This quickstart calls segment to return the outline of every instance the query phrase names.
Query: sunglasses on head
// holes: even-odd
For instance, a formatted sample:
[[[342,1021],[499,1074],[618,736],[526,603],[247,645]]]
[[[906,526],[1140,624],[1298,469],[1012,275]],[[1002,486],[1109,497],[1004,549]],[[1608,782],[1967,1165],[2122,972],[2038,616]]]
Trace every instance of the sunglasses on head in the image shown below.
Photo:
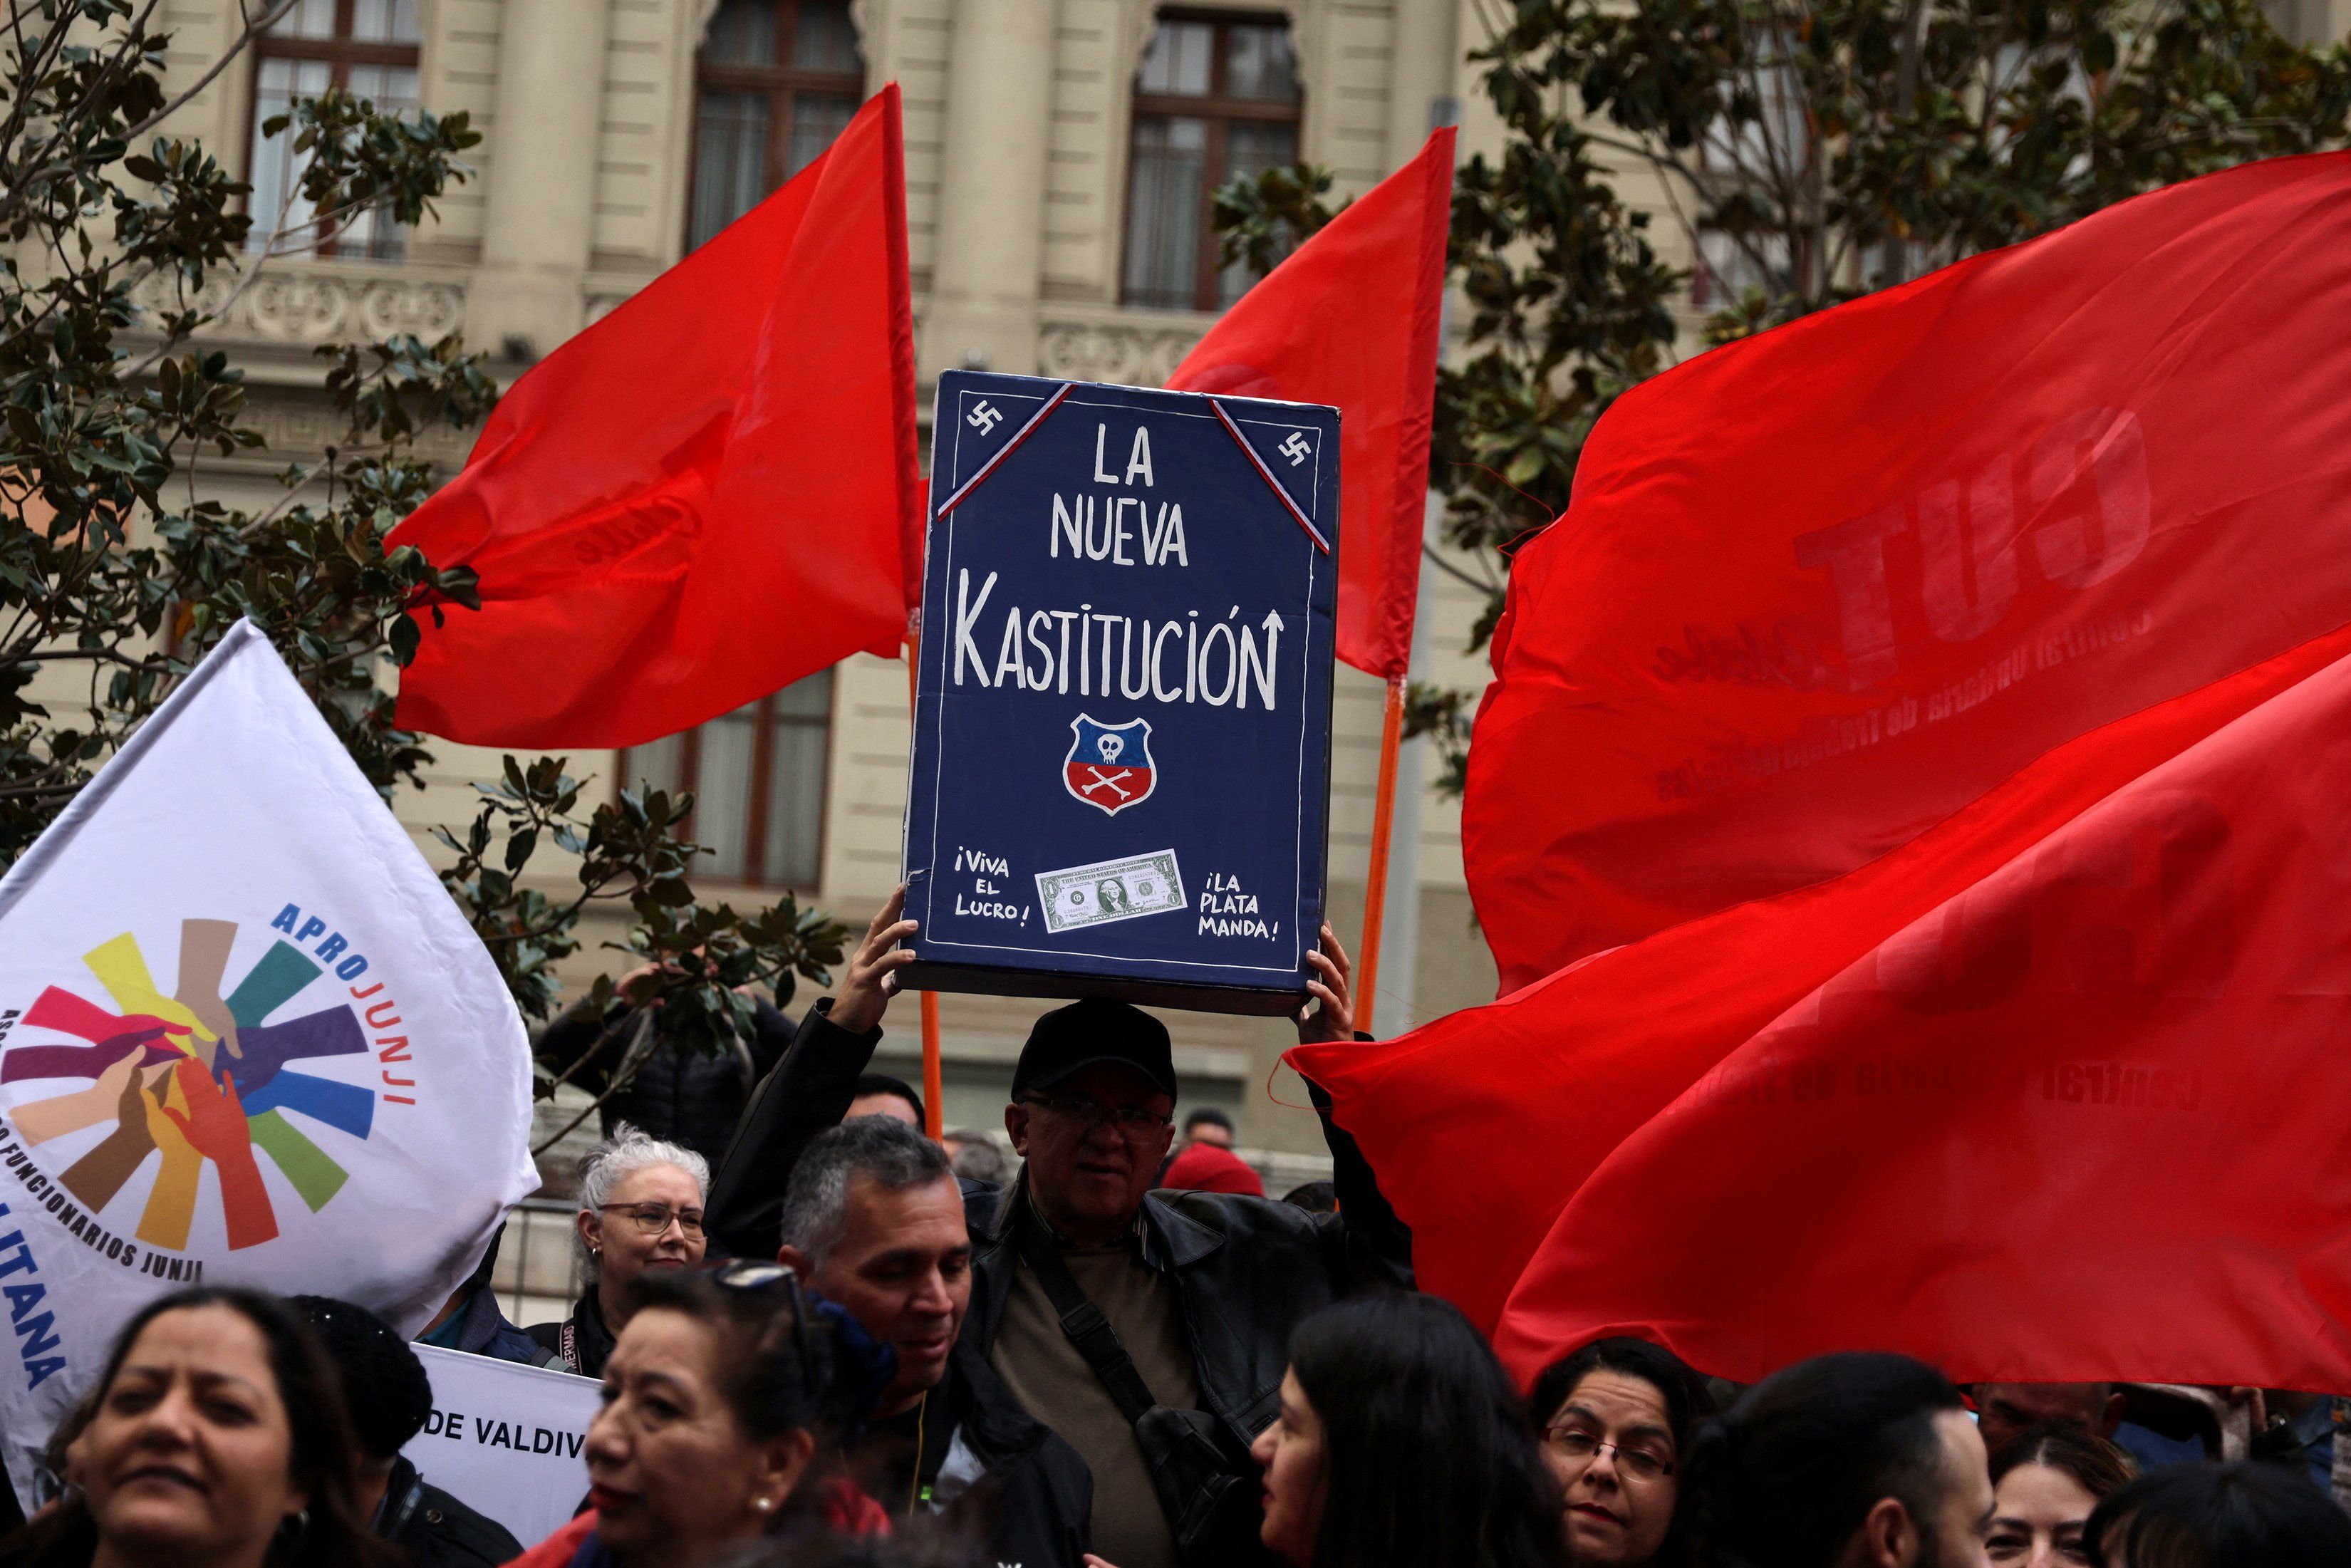
[[[816,1381],[814,1357],[807,1329],[808,1302],[796,1269],[784,1263],[737,1258],[710,1270],[708,1277],[722,1289],[745,1293],[766,1293],[781,1288],[788,1295],[792,1314],[795,1354],[800,1366],[804,1388],[814,1396]]]

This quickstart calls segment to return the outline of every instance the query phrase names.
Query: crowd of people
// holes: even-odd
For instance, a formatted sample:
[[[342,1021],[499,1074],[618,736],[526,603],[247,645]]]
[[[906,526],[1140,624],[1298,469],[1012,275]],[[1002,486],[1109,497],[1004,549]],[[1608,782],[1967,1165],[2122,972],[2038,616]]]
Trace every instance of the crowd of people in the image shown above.
[[[1460,1312],[1412,1288],[1411,1235],[1318,1091],[1333,1176],[1275,1201],[1233,1150],[1229,1119],[1196,1113],[1177,1145],[1173,1045],[1163,1023],[1123,1003],[1085,999],[1042,1014],[1013,1066],[1005,1123],[1018,1166],[980,1130],[926,1138],[920,1095],[870,1066],[914,927],[893,899],[864,934],[838,997],[817,1003],[755,1081],[726,1140],[617,1124],[580,1172],[576,1300],[561,1320],[518,1330],[497,1308],[486,1260],[420,1335],[421,1342],[600,1379],[601,1403],[584,1440],[590,1490],[569,1526],[528,1544],[456,1500],[401,1456],[434,1408],[419,1358],[391,1327],[351,1303],[201,1287],[153,1301],[124,1328],[96,1386],[52,1439],[46,1469],[60,1486],[7,1547],[12,1568],[1209,1568],[1273,1563],[1295,1568],[1972,1568],[1977,1565],[2240,1568],[2351,1564],[2351,1521],[2313,1470],[2322,1400],[2241,1389],[2212,1399],[2253,1413],[2251,1457],[2219,1463],[2109,1385],[1980,1385],[1966,1393],[1921,1361],[1863,1350],[1819,1356],[1735,1390],[1644,1339],[1607,1338],[1579,1347],[1520,1391]],[[1326,929],[1301,1038],[1350,1038],[1349,965]]]

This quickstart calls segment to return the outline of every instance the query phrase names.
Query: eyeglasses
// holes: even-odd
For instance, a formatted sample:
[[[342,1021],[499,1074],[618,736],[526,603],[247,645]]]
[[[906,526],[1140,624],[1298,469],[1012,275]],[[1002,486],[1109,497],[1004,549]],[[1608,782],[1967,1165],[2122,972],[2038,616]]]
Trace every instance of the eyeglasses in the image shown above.
[[[1034,1092],[1025,1097],[1021,1103],[1048,1109],[1057,1115],[1082,1124],[1088,1131],[1105,1124],[1113,1125],[1122,1137],[1132,1144],[1144,1144],[1170,1127],[1172,1118],[1138,1106],[1112,1106],[1083,1097]]]
[[[1614,1454],[1615,1465],[1628,1480],[1644,1483],[1656,1482],[1672,1475],[1677,1468],[1674,1460],[1651,1450],[1605,1442],[1589,1431],[1569,1427],[1549,1430],[1544,1438],[1564,1459],[1587,1467],[1604,1449]]]
[[[627,1215],[639,1231],[647,1236],[659,1236],[667,1230],[673,1222],[677,1224],[684,1237],[691,1240],[704,1236],[704,1214],[698,1210],[674,1210],[664,1205],[645,1204],[598,1206],[600,1212],[616,1212]]]

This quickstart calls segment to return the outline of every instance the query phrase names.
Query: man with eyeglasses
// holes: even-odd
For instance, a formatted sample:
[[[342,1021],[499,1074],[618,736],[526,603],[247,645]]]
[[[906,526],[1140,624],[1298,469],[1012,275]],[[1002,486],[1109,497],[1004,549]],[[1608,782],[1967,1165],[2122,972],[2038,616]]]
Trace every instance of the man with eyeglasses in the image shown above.
[[[984,1358],[1021,1408],[1066,1439],[1092,1469],[1092,1551],[1123,1568],[1260,1562],[1259,1484],[1248,1446],[1275,1416],[1291,1327],[1312,1310],[1362,1288],[1411,1286],[1409,1234],[1388,1206],[1351,1137],[1329,1121],[1327,1098],[1309,1085],[1323,1120],[1343,1218],[1236,1194],[1150,1191],[1171,1139],[1176,1084],[1167,1029],[1138,1008],[1085,999],[1040,1017],[1015,1065],[1005,1125],[1026,1166],[1008,1191],[967,1181],[962,1187],[974,1247],[970,1303],[957,1343]],[[721,1244],[747,1255],[773,1255],[779,1197],[801,1149],[847,1109],[915,934],[900,890],[875,917],[852,959],[839,999],[812,1008],[787,1057],[757,1092],[709,1197],[712,1226]],[[1347,958],[1326,926],[1298,1029],[1302,1041],[1352,1037]]]

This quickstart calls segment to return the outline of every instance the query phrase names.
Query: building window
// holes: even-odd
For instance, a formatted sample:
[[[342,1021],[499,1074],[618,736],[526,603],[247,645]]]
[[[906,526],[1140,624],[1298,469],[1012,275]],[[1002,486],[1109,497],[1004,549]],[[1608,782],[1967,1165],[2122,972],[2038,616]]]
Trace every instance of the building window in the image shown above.
[[[824,152],[852,117],[863,98],[865,68],[845,0],[725,0],[711,22],[699,60],[694,172],[689,213],[689,249],[704,243]]]
[[[1788,236],[1782,233],[1763,232],[1741,237],[1712,226],[1701,226],[1698,233],[1698,256],[1690,281],[1693,308],[1709,311],[1736,308],[1750,287],[1761,289],[1768,300],[1780,298],[1792,290],[1792,271]]]
[[[266,138],[261,128],[270,118],[289,111],[294,99],[316,98],[338,87],[389,113],[413,113],[418,108],[418,0],[299,0],[257,39],[251,138],[250,247],[263,247],[281,224],[298,245],[317,241],[317,254],[394,261],[402,256],[402,232],[388,210],[371,209],[350,214],[317,214],[298,193],[303,161],[292,149],[293,127]]]
[[[829,669],[687,732],[622,752],[618,779],[670,791],[692,790],[697,800],[687,831],[713,853],[696,863],[713,880],[806,889],[815,887],[819,876],[833,680]]]
[[[1258,17],[1223,17],[1170,13],[1161,16],[1136,80],[1132,131],[1123,295],[1126,303],[1142,307],[1216,310],[1232,303],[1255,278],[1243,265],[1219,268],[1213,211],[1215,189],[1235,176],[1253,178],[1270,167],[1294,162],[1298,154],[1301,90],[1286,22]]]

